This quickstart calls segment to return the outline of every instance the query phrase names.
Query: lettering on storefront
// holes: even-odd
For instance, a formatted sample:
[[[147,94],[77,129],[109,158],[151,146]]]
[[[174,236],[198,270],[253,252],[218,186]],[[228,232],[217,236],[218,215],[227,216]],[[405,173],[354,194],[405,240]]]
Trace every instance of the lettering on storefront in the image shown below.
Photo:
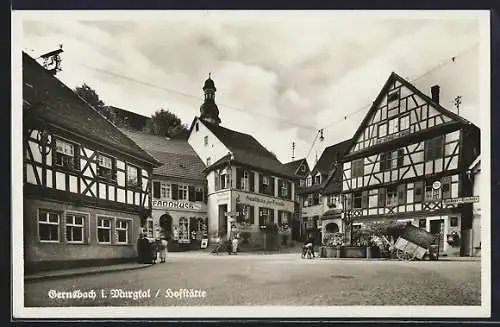
[[[273,199],[258,198],[260,197],[246,195],[244,198],[247,202],[254,203],[269,205],[281,206],[281,207],[285,206],[285,202]]]
[[[471,197],[465,197],[459,198],[445,199],[444,202],[446,204],[453,204],[470,203],[474,203],[479,202],[479,196],[473,196]]]
[[[192,202],[182,201],[169,200],[169,201],[156,200],[152,200],[152,204],[153,208],[170,209],[192,210],[200,210],[202,209],[201,204]]]

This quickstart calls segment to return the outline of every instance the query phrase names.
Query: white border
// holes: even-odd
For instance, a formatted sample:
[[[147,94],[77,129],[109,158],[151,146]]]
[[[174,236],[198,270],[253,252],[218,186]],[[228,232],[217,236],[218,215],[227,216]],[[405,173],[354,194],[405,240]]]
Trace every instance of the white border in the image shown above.
[[[186,317],[215,318],[232,317],[237,318],[260,317],[321,318],[372,317],[414,317],[437,318],[452,317],[457,318],[476,317],[490,317],[491,260],[490,255],[490,183],[483,183],[481,188],[482,226],[481,288],[482,306],[387,306],[289,307],[280,306],[224,307],[107,307],[100,310],[94,307],[38,308],[24,308],[24,280],[23,261],[15,260],[12,264],[12,281],[13,317],[18,318],[174,318]],[[302,11],[269,11],[264,15],[257,11],[176,11],[174,15],[166,15],[164,11],[13,11],[11,24],[12,32],[12,55],[11,59],[13,84],[12,93],[12,141],[11,163],[13,168],[22,166],[22,127],[22,97],[22,56],[21,51],[22,19],[34,19],[50,16],[54,20],[75,20],[77,15],[79,19],[92,20],[158,19],[183,22],[187,19],[197,19],[208,15],[212,18],[229,21],[238,21],[245,20],[253,22],[279,18],[284,16],[305,18]],[[485,180],[490,181],[490,86],[490,21],[489,12],[485,10],[465,11],[352,11],[337,11],[335,20],[371,18],[375,15],[385,18],[412,19],[425,18],[454,19],[464,19],[476,17],[480,20],[480,80],[481,144],[483,161],[481,170]],[[11,178],[12,194],[12,210],[11,217],[23,217],[22,169],[13,169]],[[12,255],[23,253],[23,219],[12,219]],[[331,11],[308,11],[308,19],[315,20],[319,16],[331,15]]]

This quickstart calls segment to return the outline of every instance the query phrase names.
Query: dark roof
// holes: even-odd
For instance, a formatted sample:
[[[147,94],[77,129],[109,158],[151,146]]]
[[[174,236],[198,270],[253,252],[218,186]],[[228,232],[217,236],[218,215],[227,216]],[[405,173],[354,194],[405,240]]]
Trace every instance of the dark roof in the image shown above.
[[[297,171],[304,162],[308,169],[309,168],[307,162],[305,158],[303,158],[301,159],[295,160],[284,164],[285,166],[294,171],[296,175],[301,176],[301,177],[306,175],[308,172],[307,170],[305,173],[301,174]]]
[[[80,97],[76,93],[47,71],[32,58],[23,51],[23,112],[27,118],[41,119],[46,122],[107,147],[135,157],[154,165],[159,165],[151,156],[132,141],[115,126]]]
[[[337,160],[341,160],[343,156],[347,151],[351,143],[351,139],[326,147],[321,156],[311,172],[313,176],[319,172],[323,175],[330,173],[334,165]]]
[[[163,137],[124,129],[120,129],[140,146],[142,147],[163,165],[153,170],[153,174],[161,176],[170,177],[190,179],[194,180],[205,181],[205,177],[203,173],[205,166],[204,164],[186,140],[170,139]]]
[[[394,72],[392,72],[379,93],[369,110],[365,117],[359,126],[352,139],[352,143],[349,149],[354,146],[356,141],[366,127],[367,123],[374,113],[378,110],[378,106],[393,83],[397,81],[408,88],[417,95],[433,106],[436,110],[446,116],[451,118],[457,122],[466,125],[471,125],[476,126],[470,122],[462,117],[448,110],[437,103],[409,82]]]
[[[297,178],[293,170],[283,164],[270,152],[253,137],[250,135],[234,131],[218,125],[203,120],[204,125],[232,152],[234,159],[231,161],[264,171],[268,171],[277,175],[289,177],[293,178]],[[223,160],[224,158],[219,160],[207,168],[208,171],[228,159]]]

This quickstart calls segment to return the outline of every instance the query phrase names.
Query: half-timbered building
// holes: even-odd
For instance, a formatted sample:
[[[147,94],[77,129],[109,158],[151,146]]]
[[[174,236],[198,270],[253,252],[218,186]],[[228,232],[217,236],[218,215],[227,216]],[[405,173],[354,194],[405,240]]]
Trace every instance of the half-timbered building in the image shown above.
[[[439,102],[439,86],[431,87],[431,98],[393,72],[383,87],[355,134],[348,152],[343,159],[343,171],[342,192],[345,197],[345,218],[352,221],[352,227],[356,228],[369,221],[390,219],[410,222],[433,233],[441,234],[440,248],[443,254],[452,255],[471,255],[470,243],[472,224],[472,204],[460,202],[459,198],[472,196],[472,185],[466,176],[467,169],[480,152],[480,129],[468,121],[441,106]],[[448,236],[452,234],[457,236],[452,242]]]
[[[150,181],[152,168],[160,164],[120,131],[80,97],[27,54],[23,52],[23,109],[24,257],[26,270],[110,263],[137,258],[136,243],[141,227],[141,219],[148,217],[150,206]]]

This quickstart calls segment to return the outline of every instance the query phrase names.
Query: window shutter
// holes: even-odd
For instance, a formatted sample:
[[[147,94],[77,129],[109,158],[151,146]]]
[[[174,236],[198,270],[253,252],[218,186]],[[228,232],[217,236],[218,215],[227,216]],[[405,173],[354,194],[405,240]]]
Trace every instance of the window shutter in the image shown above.
[[[292,198],[292,184],[291,182],[287,182],[288,186],[288,191],[287,198],[290,199]]]
[[[249,216],[250,214],[249,220],[250,224],[254,225],[254,206],[249,206]]]
[[[177,200],[178,198],[178,185],[176,184],[171,184],[172,190],[172,200]]]
[[[74,145],[74,169],[78,171],[80,171],[80,147],[76,145]]]
[[[113,158],[112,161],[112,180],[116,181],[117,179],[117,174],[116,159]]]
[[[262,208],[259,208],[259,224],[260,226],[264,225],[264,217],[262,213]]]
[[[414,202],[422,202],[423,198],[423,182],[421,181],[417,181],[414,185]]]
[[[274,209],[268,209],[269,211],[270,223],[273,224],[275,223],[274,214]]]
[[[269,190],[270,188],[270,195],[274,196],[275,192],[275,179],[274,177],[270,177],[269,180],[270,186]]]
[[[282,196],[282,192],[283,180],[280,178],[278,178],[278,197],[281,197]]]
[[[242,172],[241,168],[238,168],[237,166],[236,171],[236,187],[237,189],[241,189],[241,184]]]
[[[188,186],[188,200],[191,201],[195,201],[195,193],[194,186]]]
[[[398,185],[397,189],[398,193],[398,203],[399,205],[403,205],[406,204],[406,184],[400,184],[402,185]]]
[[[254,179],[254,174],[255,176],[254,172],[249,172],[249,190],[252,192],[254,192],[254,188],[255,184]]]
[[[368,191],[363,191],[362,194],[361,204],[361,208],[365,209],[368,208]]]
[[[208,197],[208,190],[206,186],[203,190],[203,200],[206,204],[207,203]]]
[[[386,199],[385,188],[380,188],[378,191],[378,207],[385,207]]]
[[[159,199],[160,197],[160,182],[158,181],[153,181],[153,198]]]
[[[258,192],[261,193],[263,193],[263,176],[260,172],[258,175],[259,183],[259,188]]]
[[[220,190],[220,174],[216,171],[214,171],[215,185],[215,191]]]
[[[404,151],[403,149],[399,149],[397,152],[398,157],[397,159],[397,163],[398,167],[404,166],[403,165],[404,161]]]

